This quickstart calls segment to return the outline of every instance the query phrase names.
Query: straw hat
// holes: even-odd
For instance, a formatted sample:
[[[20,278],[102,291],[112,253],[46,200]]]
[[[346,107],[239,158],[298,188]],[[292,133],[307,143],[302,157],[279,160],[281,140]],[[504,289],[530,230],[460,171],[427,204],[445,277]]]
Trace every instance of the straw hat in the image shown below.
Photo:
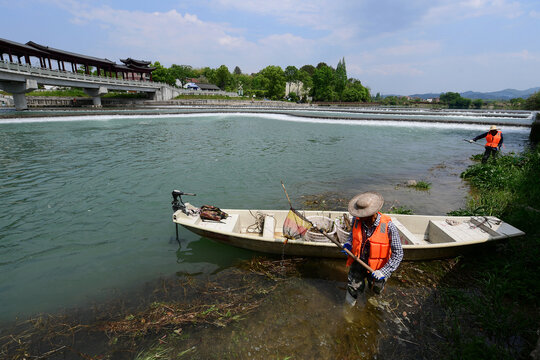
[[[382,207],[384,202],[382,195],[376,192],[364,192],[353,197],[350,201],[348,206],[348,210],[350,214],[356,217],[367,217],[372,215],[379,211]]]
[[[489,131],[495,130],[499,130],[498,129],[496,125],[491,125]]]

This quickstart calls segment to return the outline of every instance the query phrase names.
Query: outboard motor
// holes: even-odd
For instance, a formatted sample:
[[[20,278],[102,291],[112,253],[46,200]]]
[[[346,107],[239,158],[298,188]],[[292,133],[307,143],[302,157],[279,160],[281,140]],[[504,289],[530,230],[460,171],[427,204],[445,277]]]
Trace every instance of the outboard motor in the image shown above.
[[[186,214],[187,214],[186,209],[186,207],[181,197],[183,195],[192,196],[196,196],[196,194],[189,193],[185,193],[181,191],[177,190],[173,190],[172,193],[173,200],[172,203],[172,208],[174,212],[181,210]],[[178,223],[175,224],[176,232],[176,239],[179,244],[180,244],[179,236],[178,231]]]
[[[177,190],[173,190],[172,193],[173,200],[172,203],[172,208],[174,212],[181,210],[185,213],[186,211],[186,207],[181,197],[182,195],[191,196],[196,196],[196,194],[191,193],[187,193]]]

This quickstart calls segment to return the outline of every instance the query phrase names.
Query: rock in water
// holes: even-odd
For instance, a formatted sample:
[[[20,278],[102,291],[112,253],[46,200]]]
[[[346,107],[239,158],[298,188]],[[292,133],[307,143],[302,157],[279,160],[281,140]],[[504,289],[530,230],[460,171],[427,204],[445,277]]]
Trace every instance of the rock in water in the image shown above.
[[[416,180],[407,180],[406,185],[409,186],[416,186],[418,184]]]

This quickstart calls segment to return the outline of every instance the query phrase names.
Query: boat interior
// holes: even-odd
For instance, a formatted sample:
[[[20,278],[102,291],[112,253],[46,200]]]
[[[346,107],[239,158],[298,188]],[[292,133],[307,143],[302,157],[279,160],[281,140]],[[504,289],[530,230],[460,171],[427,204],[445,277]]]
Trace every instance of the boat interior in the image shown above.
[[[467,217],[435,216],[389,214],[399,232],[403,245],[424,245],[461,242],[479,242],[509,236],[516,236],[516,231],[520,233],[520,231],[494,217]],[[270,240],[283,238],[282,227],[289,210],[224,210],[230,216],[220,222],[206,221],[197,216],[190,217],[189,221],[196,226],[203,226],[209,230],[213,231],[249,234]],[[333,220],[348,215],[344,212],[334,211],[299,211],[307,217],[323,216]]]

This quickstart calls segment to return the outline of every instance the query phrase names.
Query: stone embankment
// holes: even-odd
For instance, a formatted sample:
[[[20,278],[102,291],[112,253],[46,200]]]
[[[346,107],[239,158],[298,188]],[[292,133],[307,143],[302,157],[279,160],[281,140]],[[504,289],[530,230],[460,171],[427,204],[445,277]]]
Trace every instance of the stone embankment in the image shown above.
[[[260,100],[256,101],[246,100],[218,99],[172,99],[174,100],[162,101],[148,101],[144,102],[144,105],[164,106],[181,106],[185,105],[194,106],[209,106],[232,107],[264,107],[287,108],[310,107],[310,104],[300,104],[292,102],[266,100],[262,101]]]
[[[310,107],[310,104],[299,104],[290,102],[276,101],[271,101],[267,100],[263,101],[220,99],[177,99],[162,101],[158,101],[146,99],[112,98],[102,97],[102,107],[117,106],[206,106],[235,107],[260,107],[287,108]],[[40,107],[90,107],[93,105],[92,98],[84,97],[69,98],[65,97],[27,96],[28,106],[33,108]]]

